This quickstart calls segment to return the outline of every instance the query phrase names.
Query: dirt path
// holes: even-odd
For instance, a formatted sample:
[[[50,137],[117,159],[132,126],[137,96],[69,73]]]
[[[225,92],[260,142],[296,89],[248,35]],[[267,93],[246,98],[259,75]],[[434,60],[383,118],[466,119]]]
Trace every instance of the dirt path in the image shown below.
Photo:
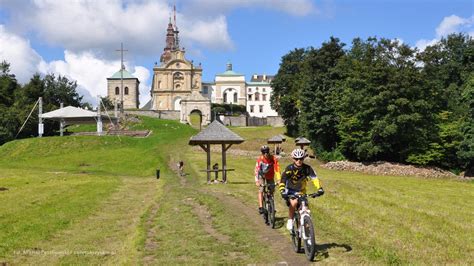
[[[213,194],[230,209],[239,215],[244,215],[246,221],[256,228],[256,231],[260,234],[259,238],[264,240],[264,242],[268,244],[268,249],[275,251],[280,254],[284,261],[279,261],[274,263],[286,265],[309,265],[311,264],[306,258],[304,254],[298,254],[294,252],[290,238],[282,234],[279,230],[273,229],[269,226],[265,225],[261,216],[257,212],[252,209],[249,212],[249,207],[234,197],[227,195],[224,193],[218,193],[214,191]],[[285,220],[280,218],[277,222],[281,225],[284,224]]]
[[[247,221],[260,234],[259,238],[264,240],[264,242],[268,244],[268,249],[275,251],[283,258],[283,261],[275,261],[275,264],[288,265],[309,265],[311,264],[302,253],[298,254],[294,252],[291,241],[288,235],[284,235],[280,230],[274,229],[264,224],[262,217],[255,211],[249,211],[250,208],[238,199],[225,193],[213,191],[205,188],[203,192],[216,196],[221,203],[225,204],[227,209],[231,210],[235,213],[235,217],[244,216],[243,220]],[[187,200],[186,203],[195,207],[193,212],[198,216],[206,231],[217,239],[225,243],[228,241],[228,236],[221,235],[213,228],[209,219],[210,216],[208,210],[191,200]],[[177,168],[174,163],[168,164],[176,173],[176,174],[180,179],[181,186],[188,186],[186,179],[177,173]],[[280,218],[277,222],[281,227],[284,224],[285,220]]]

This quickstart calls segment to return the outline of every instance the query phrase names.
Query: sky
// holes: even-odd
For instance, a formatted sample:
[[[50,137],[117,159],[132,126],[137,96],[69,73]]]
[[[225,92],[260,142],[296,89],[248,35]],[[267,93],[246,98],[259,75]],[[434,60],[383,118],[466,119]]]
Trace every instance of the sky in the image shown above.
[[[349,47],[352,40],[358,37],[364,39],[372,37],[395,39],[421,50],[451,33],[461,32],[474,36],[474,0],[256,0],[0,0],[0,61],[6,60],[20,83],[26,84],[35,73],[61,75],[77,81],[79,93],[84,96],[83,101],[96,104],[98,96],[107,96],[106,78],[111,76],[120,69],[120,44],[124,44],[124,62],[127,70],[140,80],[140,102],[142,107],[149,99],[154,65],[159,60],[165,44],[166,27],[176,5],[176,19],[180,34],[181,45],[186,51],[186,58],[203,66],[203,82],[213,82],[215,75],[224,72],[228,62],[233,63],[233,70],[246,76],[247,82],[253,74],[273,75],[277,73],[282,56],[296,48],[319,47],[332,36],[337,37]]]

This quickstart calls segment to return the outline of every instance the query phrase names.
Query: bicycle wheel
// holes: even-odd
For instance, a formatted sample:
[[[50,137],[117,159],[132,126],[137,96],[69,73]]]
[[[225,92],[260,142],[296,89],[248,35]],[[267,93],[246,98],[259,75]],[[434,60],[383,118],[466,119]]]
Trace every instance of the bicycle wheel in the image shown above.
[[[269,217],[268,213],[269,215],[268,203],[268,199],[266,195],[264,193],[263,198],[263,214],[262,214],[265,224],[269,225]]]
[[[296,213],[295,212],[295,217],[293,221],[293,228],[291,232],[291,236],[294,250],[296,253],[299,253],[301,249],[301,238],[299,234],[298,229],[299,220]]]
[[[268,219],[269,225],[273,226],[271,227],[274,228],[275,228],[276,217],[275,216],[276,213],[275,206],[274,202],[273,197],[269,197],[268,204],[268,209],[267,207],[268,213]]]
[[[303,225],[303,229],[304,239],[303,238],[305,254],[308,260],[311,261],[313,260],[316,252],[316,247],[315,238],[314,227],[311,219],[308,215],[304,217]]]

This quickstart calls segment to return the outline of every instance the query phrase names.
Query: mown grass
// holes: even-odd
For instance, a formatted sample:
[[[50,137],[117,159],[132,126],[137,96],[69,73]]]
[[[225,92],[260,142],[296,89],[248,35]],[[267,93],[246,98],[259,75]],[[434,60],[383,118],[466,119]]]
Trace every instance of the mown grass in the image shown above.
[[[142,218],[151,204],[157,200],[155,196],[163,187],[156,182],[155,173],[156,168],[167,168],[167,159],[166,150],[161,150],[162,146],[174,144],[176,140],[187,139],[194,130],[188,127],[173,121],[151,119],[144,117],[144,124],[136,125],[137,129],[145,128],[154,130],[152,137],[141,139],[125,137],[50,137],[20,140],[7,143],[0,147],[0,187],[7,189],[0,192],[0,232],[0,261],[27,263],[39,261],[49,264],[53,262],[76,263],[80,261],[85,263],[122,262],[139,262],[143,256],[144,228]],[[94,254],[101,251],[106,254]]]
[[[320,250],[317,260],[325,262],[346,263],[422,264],[472,264],[474,260],[474,227],[472,223],[474,219],[474,189],[472,183],[453,180],[390,176],[380,176],[349,172],[340,172],[321,168],[316,160],[306,160],[316,168],[326,190],[326,195],[311,202]],[[215,191],[229,191],[256,210],[256,190],[253,180],[254,158],[247,156],[236,156],[232,155],[227,168],[235,168],[236,172],[230,172],[228,178],[229,184],[222,186],[211,186]],[[257,133],[258,129],[233,128],[234,131],[246,137],[247,145],[235,145],[231,149],[256,150],[265,138],[278,132],[278,128]],[[205,169],[205,152],[194,151],[188,158],[194,170]],[[281,200],[277,200],[278,216],[287,218],[287,210]],[[292,162],[284,156],[281,161],[281,168]],[[211,159],[219,162],[221,154],[213,153]],[[205,182],[205,176],[201,174],[201,182]]]
[[[284,128],[230,128],[247,140],[242,145],[234,145],[229,151],[228,168],[236,169],[228,175],[228,185],[205,185],[205,152],[188,147],[189,136],[197,133],[196,129],[173,121],[159,120],[143,117],[143,123],[132,126],[136,129],[152,129],[153,133],[150,138],[139,139],[124,137],[52,137],[14,141],[0,147],[0,186],[9,189],[0,192],[0,261],[16,264],[234,264],[275,263],[281,260],[280,254],[266,248],[268,244],[250,224],[244,221],[216,197],[217,193],[229,195],[246,204],[249,212],[256,211],[256,189],[253,179],[255,157],[232,154],[232,150],[241,149],[258,154],[259,147],[270,137],[284,132]],[[379,176],[348,172],[339,172],[321,168],[315,160],[308,160],[316,168],[327,192],[323,197],[311,201],[312,213],[316,227],[319,246],[318,261],[337,264],[474,264],[472,209],[474,198],[473,183],[411,177]],[[220,240],[207,232],[190,202],[197,204],[209,212],[210,225],[218,234],[227,237],[228,241]],[[186,182],[182,182],[171,169],[180,159],[185,161]],[[277,215],[282,226],[287,213],[284,203],[277,199]],[[283,149],[288,153],[294,146],[293,140],[288,137]],[[221,164],[220,153],[212,153],[212,161]],[[154,175],[157,168],[161,169],[161,178],[157,181]],[[282,168],[291,162],[285,156],[281,161]],[[289,236],[284,228],[279,228],[281,234]],[[46,251],[55,251],[64,254],[47,254]]]

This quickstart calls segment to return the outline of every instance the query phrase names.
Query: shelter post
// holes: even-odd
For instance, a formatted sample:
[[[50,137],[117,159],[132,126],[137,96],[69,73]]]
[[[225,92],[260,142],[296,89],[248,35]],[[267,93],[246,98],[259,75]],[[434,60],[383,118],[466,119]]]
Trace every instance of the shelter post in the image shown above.
[[[227,179],[226,164],[226,149],[225,144],[222,144],[222,161],[223,181],[225,183]]]
[[[44,132],[44,126],[43,121],[41,116],[42,114],[42,106],[43,108],[42,101],[42,97],[39,97],[39,105],[38,128],[38,137],[42,137],[42,136]]]
[[[61,118],[60,121],[60,136],[64,136],[63,135],[65,124],[65,122],[63,118]],[[60,109],[62,109],[64,105],[61,101],[60,105]]]
[[[211,172],[210,173],[211,166],[210,168],[211,162],[211,151],[210,144],[208,143],[206,148],[208,149],[206,149],[207,155],[207,168],[206,166],[207,172],[207,181],[208,183],[210,182],[210,178]]]
[[[101,99],[99,95],[98,97],[98,104],[97,111],[98,115],[97,124],[97,131],[98,135],[102,135],[102,127],[101,110]]]

